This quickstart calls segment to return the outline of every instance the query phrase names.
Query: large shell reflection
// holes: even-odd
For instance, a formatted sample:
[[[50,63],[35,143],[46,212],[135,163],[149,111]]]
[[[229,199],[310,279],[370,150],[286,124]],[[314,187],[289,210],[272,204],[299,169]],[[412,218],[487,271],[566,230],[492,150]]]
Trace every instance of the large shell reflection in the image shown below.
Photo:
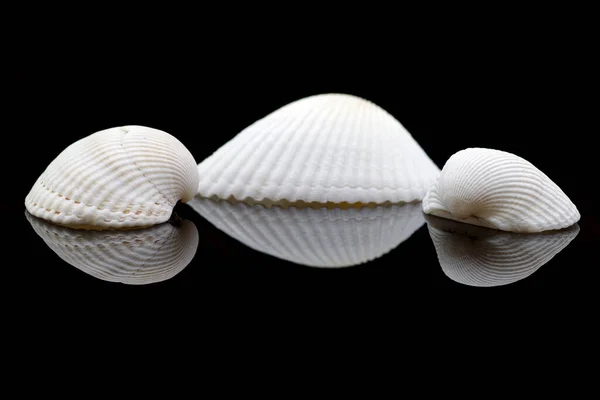
[[[240,202],[216,201],[197,197],[186,203],[220,230],[253,249],[287,261],[313,267],[341,267],[358,265],[382,256],[409,238],[425,222],[420,203],[386,206],[354,208],[328,208],[266,207],[262,205],[250,205]]]
[[[457,222],[447,219],[425,215],[430,235],[434,244],[442,270],[452,280],[465,285],[481,287],[497,286],[510,284],[528,277],[549,261],[562,250],[577,236],[580,227],[576,224],[564,230],[524,234],[505,232]]]
[[[172,218],[171,221],[143,229],[132,230],[88,231],[59,226],[36,217],[26,211],[26,216],[35,231],[61,259],[89,275],[102,280],[133,285],[151,284],[172,278],[184,269],[192,260],[197,250],[199,239],[197,228],[191,221]]]

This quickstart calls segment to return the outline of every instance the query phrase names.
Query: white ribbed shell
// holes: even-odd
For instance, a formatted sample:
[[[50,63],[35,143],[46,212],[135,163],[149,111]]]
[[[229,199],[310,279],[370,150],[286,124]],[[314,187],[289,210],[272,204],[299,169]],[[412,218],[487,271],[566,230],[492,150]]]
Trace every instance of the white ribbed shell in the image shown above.
[[[361,264],[382,256],[406,240],[424,224],[424,216],[418,203],[399,206],[350,208],[285,208],[277,207],[267,208],[261,205],[252,206],[242,203],[217,202],[207,199],[195,198],[187,203],[216,227],[230,236],[253,249],[293,263],[315,267],[343,267]]]
[[[483,287],[507,285],[528,277],[549,261],[572,241],[577,235],[580,227],[576,224],[567,229],[542,233],[524,234],[503,232],[429,216],[426,216],[429,232],[435,247],[442,270],[452,280],[465,285]]]
[[[195,159],[182,143],[166,132],[141,126],[127,126],[96,132],[70,145],[56,157],[38,179],[27,196],[25,202],[27,210],[34,215],[61,225],[86,229],[107,229],[143,227],[168,221],[174,206],[178,200],[187,201],[195,195],[199,179]]]
[[[438,176],[439,169],[407,131],[394,117],[372,102],[354,96],[341,94],[324,94],[304,98],[284,106],[249,126],[198,165],[200,180],[198,194],[204,197],[209,197],[262,200],[349,203],[419,202]]]
[[[423,200],[423,209],[425,213],[458,221],[506,231],[521,232],[538,232],[565,228],[574,224],[581,218],[576,207],[559,187],[546,175],[526,160],[513,154],[497,150],[480,148],[469,148],[453,154],[444,166],[438,179]]]
[[[182,220],[179,227],[166,223],[143,229],[114,231],[87,231],[59,226],[33,216],[26,211],[27,218],[35,231],[56,254],[67,263],[96,278],[106,281],[135,285],[150,284],[170,279],[183,270],[192,260],[196,252],[199,241],[198,231],[192,221]]]

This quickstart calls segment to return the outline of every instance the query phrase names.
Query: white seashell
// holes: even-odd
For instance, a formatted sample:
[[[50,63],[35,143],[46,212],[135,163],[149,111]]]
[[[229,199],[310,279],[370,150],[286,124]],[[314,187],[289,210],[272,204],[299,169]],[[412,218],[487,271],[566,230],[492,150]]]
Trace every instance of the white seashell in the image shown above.
[[[288,208],[276,207],[268,208],[261,205],[250,205],[239,202],[215,201],[197,197],[187,203],[195,210],[220,230],[249,247],[253,249],[287,261],[311,267],[342,267],[356,265],[378,258],[390,251],[406,240],[424,224],[424,215],[421,211],[420,204],[409,203],[401,206],[348,208]]]
[[[538,232],[565,228],[574,224],[581,218],[576,207],[559,187],[542,172],[526,160],[513,154],[497,150],[480,148],[470,148],[458,152],[451,156],[444,166],[438,179],[423,200],[423,209],[425,213],[476,225],[507,231],[520,232]]]
[[[201,180],[197,191],[201,197],[276,202],[281,200],[326,203],[392,203],[420,201],[439,174],[439,169],[408,132],[394,117],[372,102],[351,95],[337,94],[323,94],[309,97],[290,103],[252,124],[198,165]]]
[[[567,229],[541,233],[524,234],[505,232],[484,228],[426,215],[429,232],[435,247],[442,270],[452,280],[465,285],[483,287],[497,286],[510,284],[528,277],[549,261],[569,244],[577,235],[580,227],[576,224]]]
[[[87,231],[59,226],[33,216],[26,211],[26,216],[35,231],[56,254],[64,261],[91,276],[106,281],[135,285],[149,284],[163,281],[172,278],[184,269],[192,260],[198,247],[199,237],[197,229],[191,221],[183,220],[176,224],[164,223],[147,228],[135,230],[107,231]]]
[[[168,221],[177,200],[187,201],[195,195],[199,178],[194,158],[181,142],[166,132],[141,126],[128,126],[96,132],[70,145],[56,157],[38,179],[25,199],[26,209],[35,216],[66,226],[85,229],[106,229],[144,227]]]

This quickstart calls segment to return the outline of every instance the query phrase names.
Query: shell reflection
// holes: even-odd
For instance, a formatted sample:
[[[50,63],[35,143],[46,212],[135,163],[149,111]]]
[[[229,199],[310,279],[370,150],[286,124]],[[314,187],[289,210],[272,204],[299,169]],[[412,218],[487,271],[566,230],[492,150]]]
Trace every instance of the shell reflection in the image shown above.
[[[216,201],[197,197],[186,203],[220,230],[253,249],[287,261],[311,267],[341,267],[358,265],[382,256],[406,240],[425,223],[420,203],[414,203],[401,205],[354,208],[320,208],[274,207],[268,208],[262,205],[250,205],[240,202]]]
[[[135,285],[151,284],[172,278],[184,269],[192,260],[197,250],[199,239],[197,228],[192,222],[187,220],[167,222],[147,228],[134,230],[90,231],[68,228],[50,223],[26,212],[26,216],[35,231],[56,254],[67,263],[96,278],[106,281]]]
[[[452,280],[465,285],[483,287],[507,285],[528,277],[549,261],[575,238],[579,231],[579,226],[576,224],[567,229],[534,234],[533,233],[523,234],[507,232],[475,226],[433,216],[425,215],[430,235],[434,244],[442,270]]]

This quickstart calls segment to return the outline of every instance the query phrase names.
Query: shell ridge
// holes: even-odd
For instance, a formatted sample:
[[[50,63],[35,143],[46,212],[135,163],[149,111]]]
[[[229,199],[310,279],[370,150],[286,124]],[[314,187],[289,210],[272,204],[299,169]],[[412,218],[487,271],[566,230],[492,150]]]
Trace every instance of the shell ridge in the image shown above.
[[[231,171],[238,169],[242,166],[247,164],[249,159],[256,154],[263,154],[268,153],[269,149],[268,145],[273,137],[276,137],[279,129],[286,130],[298,122],[288,117],[271,120],[259,120],[255,122],[233,138],[232,142],[239,138],[249,137],[249,143],[238,150],[236,155],[242,153],[242,157],[236,157],[233,162],[226,163],[226,157],[223,157],[223,163],[227,164],[221,172],[214,170],[214,165],[207,164],[207,171],[213,169],[211,174],[210,182],[218,188],[225,186],[221,189],[226,193],[233,193],[232,187],[236,182],[236,178],[239,179],[239,176],[232,177]],[[251,145],[255,146],[255,151],[243,153],[244,148]],[[253,176],[256,170],[252,170],[251,173]],[[215,191],[215,186],[210,190]],[[255,134],[258,130],[261,134]],[[220,152],[223,148],[216,150]]]
[[[378,167],[377,163],[372,160],[374,153],[375,140],[370,140],[370,135],[365,134],[364,129],[369,120],[368,118],[373,106],[367,102],[362,102],[357,105],[358,110],[351,113],[352,117],[352,143],[357,144],[353,155],[355,159],[354,161],[350,157],[350,165],[354,166],[353,176],[356,176],[358,181],[370,181],[373,176],[373,167]],[[380,174],[381,181],[385,183],[385,174]],[[358,165],[363,165],[365,168],[357,168]],[[383,162],[381,158],[376,161]],[[345,182],[351,182],[350,179]],[[350,113],[349,109],[346,113]]]
[[[295,220],[304,223],[314,221],[319,222],[328,221],[328,222],[357,220],[358,221],[369,220],[371,221],[380,219],[383,220],[392,220],[398,217],[399,214],[394,213],[389,215],[379,215],[373,216],[353,215],[347,216],[335,214],[335,218],[331,218],[331,215],[326,215],[322,217],[318,216],[311,216],[311,218],[302,219],[295,216]],[[303,208],[289,207],[288,209],[293,210],[322,211],[320,210],[334,211],[338,209],[331,209],[321,208],[316,210]],[[419,214],[423,214],[419,208],[409,212],[405,217],[413,217]],[[229,216],[230,215],[235,216],[239,214],[239,211],[220,211],[221,215]],[[261,208],[261,211],[272,210],[260,204],[252,206],[246,205],[249,209],[254,208]],[[395,205],[389,206],[390,210],[412,204],[414,203],[407,203],[403,205]],[[267,219],[271,218],[276,219],[281,218],[277,216],[261,215],[261,218]],[[195,203],[198,204],[199,202],[208,201],[215,203],[214,201],[204,198],[197,198],[195,199],[200,201]],[[354,211],[352,210],[343,210],[346,211]]]
[[[344,106],[343,102],[332,102],[329,98],[325,103],[327,107],[315,108],[318,112],[314,121],[312,121],[309,130],[311,139],[306,148],[313,149],[308,152],[303,152],[302,157],[296,157],[295,167],[298,172],[298,177],[295,181],[297,185],[293,188],[291,197],[297,198],[302,196],[301,187],[310,188],[309,198],[314,191],[314,187],[310,187],[307,183],[313,181],[322,186],[325,178],[324,172],[325,168],[318,161],[332,152],[327,150],[330,143],[334,143],[342,136],[338,132],[339,128],[335,125],[339,116],[344,115]],[[324,145],[316,146],[322,136],[327,136]],[[312,172],[313,176],[312,179],[308,172]],[[281,197],[286,196],[282,192]]]
[[[126,156],[131,157],[133,164],[146,180],[151,185],[156,189],[158,193],[162,196],[169,206],[173,206],[176,202],[172,202],[157,186],[156,184],[151,181],[134,159],[130,151],[125,148],[124,139],[127,132],[121,131],[120,145],[124,152]]]
[[[327,118],[322,118],[326,112],[332,113],[331,109],[327,107],[323,107],[319,109],[311,108],[300,118],[295,118],[299,120],[292,130],[292,135],[290,139],[291,144],[296,138],[309,133],[311,142],[306,147],[313,147],[314,143],[318,140],[318,136],[312,128],[316,125],[321,127],[328,123]],[[295,163],[302,165],[309,165],[310,157],[303,159],[299,158],[297,155],[303,153],[299,151],[292,151],[292,156],[288,163],[290,167],[289,171]],[[283,166],[278,165],[284,152],[280,152],[279,156],[274,160],[270,166],[272,171],[276,170]],[[285,174],[283,174],[282,178],[278,183],[282,183],[285,178]],[[284,185],[274,187],[280,189],[284,187]],[[283,139],[285,135],[281,134],[279,138]],[[302,181],[302,176],[295,178]],[[263,182],[269,182],[269,179],[264,179]],[[247,192],[248,185],[244,185],[247,187],[243,192]],[[252,182],[252,179],[248,179],[247,182]],[[300,183],[298,187],[305,186]],[[313,152],[309,155],[312,155],[316,152]],[[261,188],[265,188],[264,184]],[[287,128],[290,129],[291,125]]]
[[[46,212],[54,212],[64,216],[73,216],[79,219],[83,219],[86,217],[75,213],[61,212],[54,208],[46,208]],[[88,205],[73,199],[62,197],[67,201],[72,202],[80,207],[84,207],[100,211],[100,212],[105,209],[100,209],[96,206],[92,205]],[[136,218],[134,217],[135,213],[125,213],[122,211],[110,211],[113,213],[119,214],[123,214],[125,219],[129,218],[135,220]],[[122,218],[111,218],[107,216],[103,216],[104,221],[108,222],[111,221],[120,221]],[[145,217],[158,218],[161,216],[152,214]],[[37,207],[42,209],[46,207],[38,204]],[[35,203],[34,199],[29,199],[29,203]],[[40,217],[39,214],[35,216]]]
[[[199,184],[199,188],[210,178],[212,183],[218,170],[221,176],[226,176],[229,169],[234,167],[235,162],[227,162],[226,152],[223,147],[220,147],[198,165],[198,169],[201,176]],[[232,150],[238,155],[243,148],[261,139],[257,136],[253,137],[251,133],[260,120],[251,124],[230,140]],[[273,127],[278,125],[281,121],[279,120],[273,120],[261,128],[265,131],[273,132]]]
[[[274,181],[282,185],[286,177],[286,172],[293,168],[296,163],[298,153],[293,146],[286,146],[284,151],[280,153],[280,157],[276,159],[275,164],[271,166],[273,170],[283,171],[283,173]],[[314,126],[319,120],[319,118],[324,111],[324,109],[319,110],[312,107],[303,117],[303,124],[298,127],[292,135],[292,136],[289,140],[290,143],[295,143],[297,138],[301,137],[306,132],[311,132]],[[282,159],[286,161],[280,165],[277,161]],[[279,140],[284,141],[284,136],[282,133]]]
[[[259,120],[233,138],[231,142],[235,143],[236,139],[243,139],[248,135],[248,143],[235,151],[236,156],[234,160],[229,160],[223,155],[221,163],[225,165],[221,173],[214,164],[207,165],[208,177],[208,182],[214,186],[209,188],[211,193],[217,190],[221,190],[231,195],[235,190],[233,187],[238,179],[240,179],[239,175],[235,175],[233,171],[239,170],[244,177],[248,174],[254,174],[255,171],[251,171],[243,168],[243,166],[248,164],[248,160],[255,154],[265,154],[270,150],[268,145],[276,140],[278,129],[286,130],[294,121],[289,118],[283,118],[270,121],[263,121]],[[249,146],[256,147],[253,153],[248,152],[244,153],[244,149]]]
[[[343,135],[330,134],[336,129],[336,119],[341,115],[349,114],[348,108],[345,109],[342,102],[338,102],[331,107],[327,109],[326,119],[320,121],[319,129],[312,132],[312,140],[309,147],[314,148],[321,135],[326,135],[326,140],[324,146],[318,146],[316,150],[306,154],[306,158],[299,164],[309,166],[314,164],[316,160],[320,160],[325,153],[326,155],[326,149],[331,142],[335,139],[342,137]],[[298,189],[302,187],[310,187],[312,192],[316,188],[309,184],[311,177],[306,175],[310,168],[305,168],[302,172],[299,179],[300,183],[295,185],[295,189],[292,197],[298,198]],[[316,169],[315,180],[323,189],[328,187],[323,185],[322,180],[325,168],[321,167]],[[319,115],[323,114],[325,109],[324,107]]]

